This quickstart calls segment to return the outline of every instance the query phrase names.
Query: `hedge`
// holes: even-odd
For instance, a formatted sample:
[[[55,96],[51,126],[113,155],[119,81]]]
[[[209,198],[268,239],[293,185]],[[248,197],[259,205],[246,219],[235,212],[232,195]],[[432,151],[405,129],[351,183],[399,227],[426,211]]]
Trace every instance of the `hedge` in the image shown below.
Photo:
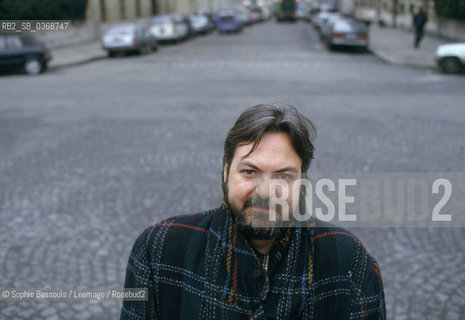
[[[454,19],[459,20],[465,20],[465,0],[435,0],[435,10],[437,15],[441,17]]]
[[[0,20],[76,20],[81,21],[85,20],[87,0],[6,0],[0,0]]]

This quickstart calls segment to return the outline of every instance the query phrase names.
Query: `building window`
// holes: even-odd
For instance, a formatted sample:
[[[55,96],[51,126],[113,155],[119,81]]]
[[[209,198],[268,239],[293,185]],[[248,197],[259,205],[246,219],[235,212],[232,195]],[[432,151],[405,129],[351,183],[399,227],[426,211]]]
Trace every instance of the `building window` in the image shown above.
[[[141,16],[141,7],[140,0],[136,0],[136,16],[139,17]]]
[[[119,0],[120,14],[120,19],[123,20],[126,18],[125,1],[126,0]]]
[[[158,10],[156,0],[151,0],[151,4],[152,14],[154,15],[158,14]]]
[[[106,7],[105,0],[100,0],[100,18],[102,22],[106,22]]]

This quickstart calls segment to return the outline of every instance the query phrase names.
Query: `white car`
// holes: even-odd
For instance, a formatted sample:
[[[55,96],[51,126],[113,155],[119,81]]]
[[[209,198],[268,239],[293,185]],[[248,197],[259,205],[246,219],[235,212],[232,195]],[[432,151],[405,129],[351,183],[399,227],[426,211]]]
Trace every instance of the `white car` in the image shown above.
[[[343,19],[342,15],[336,12],[329,12],[328,14],[323,16],[320,21],[319,28],[320,36],[322,40],[325,40],[329,35],[331,31],[333,24],[342,19]]]
[[[209,28],[209,22],[207,17],[203,15],[199,14],[200,15],[195,15],[190,17],[189,19],[193,29],[194,29],[195,33],[200,34],[206,34],[210,31]]]
[[[447,73],[457,73],[465,68],[465,43],[458,43],[454,44],[449,44],[441,45],[437,48],[436,53],[436,61],[438,65],[442,72]]]
[[[158,41],[149,31],[145,25],[130,23],[121,23],[110,27],[102,36],[102,43],[103,49],[107,50],[110,57],[114,57],[117,52],[125,52],[134,51],[140,54],[150,53],[150,52],[158,49]]]
[[[176,20],[170,15],[159,15],[151,18],[150,24],[150,31],[160,42],[165,41],[169,41],[178,42],[188,37],[188,30],[186,25],[182,21]]]
[[[328,11],[319,11],[314,17],[312,21],[314,26],[317,31],[319,31],[324,23],[332,13]]]

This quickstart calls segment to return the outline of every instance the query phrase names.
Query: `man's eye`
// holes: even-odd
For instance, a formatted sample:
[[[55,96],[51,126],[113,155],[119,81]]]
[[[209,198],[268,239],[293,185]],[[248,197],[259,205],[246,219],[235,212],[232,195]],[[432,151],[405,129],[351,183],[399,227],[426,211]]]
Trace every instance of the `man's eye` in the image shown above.
[[[294,180],[294,176],[293,175],[285,174],[279,174],[278,178],[283,180],[286,181],[292,181]]]
[[[248,176],[250,176],[254,174],[254,171],[253,170],[249,170],[245,169],[247,170],[242,170],[243,175]]]

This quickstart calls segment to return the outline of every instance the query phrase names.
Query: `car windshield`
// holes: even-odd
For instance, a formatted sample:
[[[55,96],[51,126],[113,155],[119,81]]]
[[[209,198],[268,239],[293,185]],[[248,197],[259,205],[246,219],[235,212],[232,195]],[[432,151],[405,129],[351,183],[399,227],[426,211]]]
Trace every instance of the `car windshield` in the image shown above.
[[[169,17],[165,16],[158,16],[160,17],[155,17],[151,20],[152,24],[156,24],[160,25],[163,24],[167,24],[171,23],[171,19]]]
[[[18,49],[23,47],[23,43],[21,37],[18,35],[12,34],[14,35],[7,35],[4,39],[5,42],[3,46],[9,47],[7,48],[9,49]]]
[[[2,35],[0,35],[0,50],[5,49],[6,49],[6,37]]]
[[[219,17],[220,21],[225,22],[230,22],[234,21],[234,16],[230,15],[226,16],[221,16]]]
[[[207,23],[207,18],[205,16],[201,15],[198,15],[193,17],[195,19],[193,20],[200,24],[205,23]]]
[[[23,46],[27,47],[31,47],[39,45],[39,44],[36,39],[28,35],[22,35],[24,36],[20,39],[22,40]]]
[[[344,20],[340,20],[336,22],[334,26],[334,30],[340,32],[356,32],[361,33],[366,32],[366,28],[364,24],[354,21]]]
[[[318,16],[319,19],[326,19],[330,16],[330,12],[324,11],[323,11],[319,13]]]
[[[342,18],[339,14],[332,14],[328,16],[327,19],[329,21],[335,21]]]
[[[173,20],[177,23],[181,22],[183,21],[183,17],[182,16],[177,14],[173,14],[172,17]]]
[[[122,26],[117,26],[110,28],[107,32],[107,34],[130,34],[134,33],[135,27],[136,26],[130,25],[126,25]]]

